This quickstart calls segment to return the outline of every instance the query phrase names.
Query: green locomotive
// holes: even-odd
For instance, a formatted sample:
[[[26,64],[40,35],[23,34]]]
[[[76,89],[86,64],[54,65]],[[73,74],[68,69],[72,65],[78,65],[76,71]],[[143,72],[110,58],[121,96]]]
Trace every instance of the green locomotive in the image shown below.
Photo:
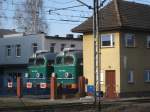
[[[31,57],[30,59],[29,57],[28,73],[25,74],[26,79],[27,77],[27,82],[31,82],[33,86],[37,86],[41,84],[39,83],[49,83],[49,78],[50,80],[51,75],[54,71],[54,67],[53,66],[56,54],[48,52],[38,52],[40,53],[36,53],[36,55]]]
[[[30,58],[29,57],[28,73],[25,74],[26,79],[25,84],[30,83],[32,83],[32,88],[27,88],[27,91],[32,90],[32,92],[44,94],[46,93],[47,94],[49,90],[50,76],[51,78],[52,73],[56,75],[58,88],[62,85],[63,90],[72,90],[76,92],[78,88],[78,80],[79,76],[83,75],[83,59],[82,52],[81,50],[65,49],[65,50],[57,54],[46,52],[42,52],[38,53],[34,56]],[[42,83],[46,84],[47,87],[44,89],[41,89],[40,84]],[[47,93],[45,91],[46,89],[48,90]],[[63,92],[66,93],[68,93],[68,91]],[[26,84],[25,86],[27,86]]]
[[[72,89],[78,89],[78,80],[79,76],[83,75],[83,58],[82,51],[80,50],[67,49],[65,50],[64,51],[59,53],[60,54],[57,54],[55,61],[54,68],[54,72],[56,75],[57,79],[57,83],[58,85],[62,85],[63,88]]]

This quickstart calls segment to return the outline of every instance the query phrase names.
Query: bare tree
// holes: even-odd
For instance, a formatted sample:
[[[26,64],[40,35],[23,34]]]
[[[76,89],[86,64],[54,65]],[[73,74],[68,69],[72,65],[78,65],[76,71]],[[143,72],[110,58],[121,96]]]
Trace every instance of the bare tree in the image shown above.
[[[0,28],[2,28],[3,24],[3,19],[5,15],[3,7],[3,5],[6,0],[0,0]]]
[[[26,32],[27,33],[36,34],[34,33],[42,32],[47,33],[47,29],[48,29],[46,22],[45,22],[42,20],[46,17],[45,16],[43,12],[43,0],[26,0],[22,3],[24,4],[20,6],[17,6],[16,9],[15,16],[18,28]],[[23,6],[25,7],[22,7]]]

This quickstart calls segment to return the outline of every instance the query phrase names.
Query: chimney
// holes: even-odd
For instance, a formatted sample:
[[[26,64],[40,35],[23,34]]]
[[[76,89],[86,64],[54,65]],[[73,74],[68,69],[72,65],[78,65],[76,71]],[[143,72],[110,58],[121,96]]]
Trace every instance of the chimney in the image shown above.
[[[59,37],[59,35],[54,35],[54,37]]]
[[[77,35],[77,39],[78,38],[82,39],[83,37],[83,35]]]
[[[66,38],[72,38],[70,39],[74,38],[74,35],[73,34],[66,34]]]

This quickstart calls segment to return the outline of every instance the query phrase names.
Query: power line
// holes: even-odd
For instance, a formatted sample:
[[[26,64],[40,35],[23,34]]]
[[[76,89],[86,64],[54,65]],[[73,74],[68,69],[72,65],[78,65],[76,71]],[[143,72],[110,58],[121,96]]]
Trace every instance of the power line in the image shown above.
[[[89,9],[93,9],[92,6],[88,5],[80,0],[75,0],[81,3],[83,5],[89,8]]]
[[[71,15],[67,15],[59,13],[54,11],[55,12],[53,12],[48,16],[55,15],[67,17],[75,17],[73,18],[77,17],[82,19],[86,18],[90,18],[87,16],[82,16],[78,15],[80,16]],[[13,12],[15,12],[15,10],[5,9],[0,9],[0,10],[11,11],[8,13],[12,12],[10,13],[13,14]],[[28,13],[29,11],[20,10],[22,11],[20,12]],[[1,17],[6,18],[8,17],[1,15],[0,14]],[[106,15],[111,15],[109,16],[113,15],[110,13]],[[48,12],[48,11],[44,11],[47,12],[47,13],[44,14],[47,14]],[[127,9],[131,9],[133,8],[129,8]],[[149,3],[150,3],[150,2],[149,1]],[[102,14],[102,16],[103,16],[103,15]]]
[[[74,2],[74,0],[73,0],[66,2],[60,2],[59,0],[59,2],[55,0],[50,0],[48,1],[58,4],[62,4],[60,5],[64,4],[68,4]]]
[[[100,2],[100,4],[99,8],[103,7],[105,3],[107,0],[104,0]]]
[[[48,19],[40,19],[43,21],[53,20],[57,21],[66,22],[84,22],[79,20],[65,19],[56,19],[50,18]],[[12,19],[16,20],[17,18],[20,19],[27,19],[29,18],[20,17],[12,17],[6,16],[4,17],[0,16],[0,18],[8,19]],[[38,21],[40,20],[36,20],[34,21]],[[29,19],[29,20],[30,20],[31,19]]]
[[[60,11],[68,11],[80,13],[91,13],[91,11],[80,10],[74,9],[72,8],[81,7],[79,6],[72,6],[68,7],[61,8],[51,7],[43,7],[42,10],[44,12],[55,11],[55,10]],[[13,6],[14,5],[23,5],[25,4],[20,4],[12,3],[14,4],[10,3],[9,4]],[[9,10],[7,8],[3,10]],[[47,9],[51,9],[49,10],[47,11]],[[8,3],[7,2],[7,4],[8,4]],[[14,11],[15,11],[15,10],[14,9]],[[24,11],[23,10],[23,12],[24,12]]]
[[[73,17],[86,18],[90,18],[86,16],[80,16],[68,15],[63,14],[63,15],[59,13],[55,12],[52,12],[51,15],[55,15],[68,17]]]
[[[67,17],[75,17],[84,18],[88,18],[88,16],[84,16],[78,15],[80,16],[73,15],[69,15],[61,14],[57,12],[53,12],[49,15],[55,15]],[[17,10],[4,9],[0,9],[1,10],[9,11],[10,13],[15,14],[13,13]],[[26,13],[31,13],[33,11],[29,11],[21,10],[21,12]],[[45,12],[41,11],[42,15],[44,12],[44,14],[48,14],[48,11],[43,11]],[[38,11],[37,13],[39,13]]]
[[[70,8],[66,8],[68,7],[64,8],[63,10],[73,11],[76,12],[74,11],[79,12],[85,12],[89,13],[91,11],[78,10],[74,10]],[[23,5],[24,7],[24,4],[20,2],[21,3],[15,2],[16,1],[10,2],[8,1],[6,4],[14,6],[12,5]],[[51,10],[55,9],[59,9],[59,8],[47,6],[43,6],[43,7],[44,10],[49,9],[53,9]],[[75,8],[75,7],[70,6],[70,7]],[[60,8],[60,10],[61,10],[61,9]]]
[[[49,14],[50,13],[53,11],[64,10],[68,9],[73,8],[84,6],[85,5],[78,5],[74,6],[66,7],[62,8],[58,8],[51,10],[49,10]]]

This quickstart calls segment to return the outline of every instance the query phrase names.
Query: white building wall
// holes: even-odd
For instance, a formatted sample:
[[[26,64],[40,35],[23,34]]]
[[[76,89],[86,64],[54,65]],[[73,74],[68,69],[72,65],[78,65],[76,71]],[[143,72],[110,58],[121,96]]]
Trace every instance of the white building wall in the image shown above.
[[[43,45],[42,43],[45,38],[44,39],[44,35],[27,35],[29,36],[17,37],[1,38],[0,39],[0,64],[27,64],[28,60],[29,57],[33,54],[32,45],[33,43],[37,43],[38,47],[38,50],[42,50],[45,48],[41,45]],[[19,57],[16,56],[16,47],[14,46],[18,45],[16,44],[21,45],[21,56]],[[6,48],[7,45],[10,45],[11,47],[11,56],[7,56],[6,51],[7,53]]]
[[[75,49],[80,50],[82,50],[83,44],[82,46],[82,41],[81,40],[77,40],[73,39],[72,40],[68,39],[69,40],[65,39],[60,39],[63,37],[58,37],[58,39],[46,39],[46,46],[45,46],[47,50],[50,50],[50,47],[52,43],[55,43],[55,52],[57,53],[61,51],[61,44],[65,44],[66,45],[65,48],[70,48],[72,43],[73,44],[75,45]]]

